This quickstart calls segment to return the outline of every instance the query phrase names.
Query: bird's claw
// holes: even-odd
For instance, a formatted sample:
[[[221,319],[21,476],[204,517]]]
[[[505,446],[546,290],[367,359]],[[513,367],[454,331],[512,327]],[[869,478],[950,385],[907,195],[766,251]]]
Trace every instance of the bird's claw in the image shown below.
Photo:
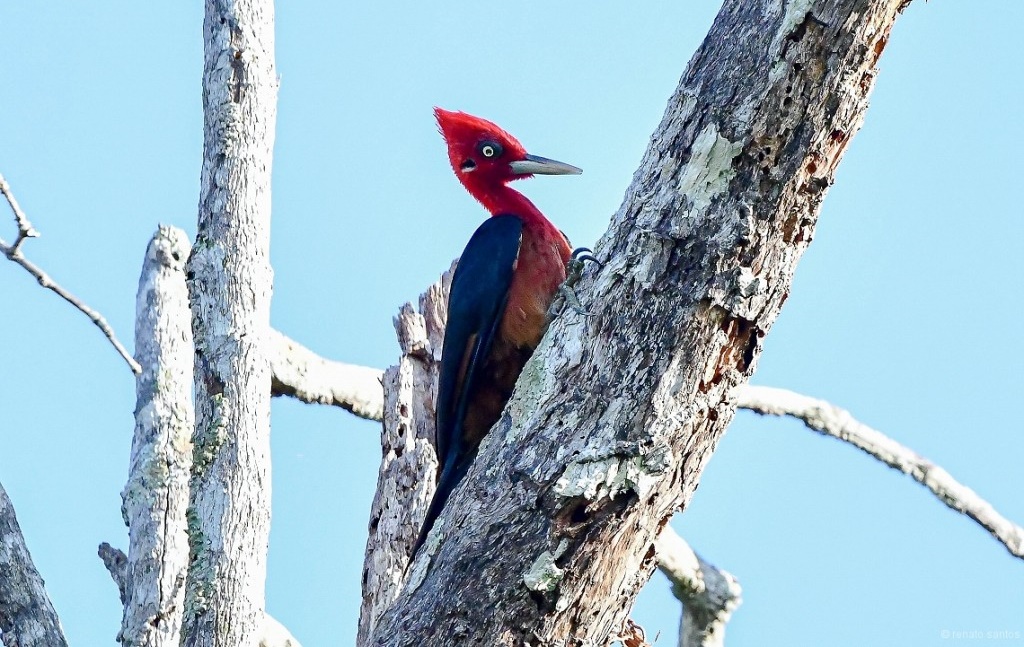
[[[552,315],[556,316],[567,306],[579,314],[592,317],[593,313],[584,309],[574,290],[574,286],[581,279],[586,262],[594,262],[600,270],[604,265],[593,254],[589,248],[581,247],[574,250],[567,265],[566,280],[558,289],[558,297],[552,305]]]
[[[580,247],[572,250],[570,263],[576,262],[577,263],[583,264],[588,261],[595,263],[599,269],[603,268],[603,263],[598,260],[593,254],[591,249],[584,247]]]
[[[591,249],[584,247],[580,247],[572,251],[567,267],[567,275],[566,282],[571,288],[582,276],[586,262],[592,262],[597,265],[598,269],[603,268],[603,264],[594,256]]]

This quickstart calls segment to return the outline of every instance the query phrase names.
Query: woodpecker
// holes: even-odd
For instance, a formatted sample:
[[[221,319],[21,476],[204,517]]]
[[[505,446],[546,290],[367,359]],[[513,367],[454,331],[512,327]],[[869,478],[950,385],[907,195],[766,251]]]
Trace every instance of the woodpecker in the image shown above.
[[[474,232],[460,258],[450,287],[447,325],[443,344],[436,412],[436,438],[439,467],[438,484],[413,551],[415,556],[458,482],[464,477],[484,436],[497,421],[522,370],[547,328],[551,303],[566,277],[567,266],[575,255],[566,237],[528,198],[509,186],[509,182],[538,175],[577,175],[583,172],[575,166],[529,154],[519,141],[492,122],[464,113],[435,108],[435,116],[455,175],[470,194],[490,213],[490,217]]]

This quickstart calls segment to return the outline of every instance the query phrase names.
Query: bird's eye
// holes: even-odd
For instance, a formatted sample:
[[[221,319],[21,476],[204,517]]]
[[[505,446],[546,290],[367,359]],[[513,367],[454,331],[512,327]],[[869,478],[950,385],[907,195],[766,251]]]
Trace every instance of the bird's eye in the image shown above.
[[[481,144],[479,148],[480,154],[489,159],[497,158],[502,154],[503,150],[499,143],[490,141],[486,141]]]

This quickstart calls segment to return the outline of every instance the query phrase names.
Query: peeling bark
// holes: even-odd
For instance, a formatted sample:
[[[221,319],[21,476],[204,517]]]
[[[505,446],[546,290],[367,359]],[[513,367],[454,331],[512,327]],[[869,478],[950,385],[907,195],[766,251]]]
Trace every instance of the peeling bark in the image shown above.
[[[0,484],[0,636],[5,647],[66,647],[67,643],[55,610],[45,590],[44,583],[33,563],[26,545],[11,502],[4,488]]]
[[[274,62],[273,3],[269,0],[207,0],[204,27],[204,151],[197,237],[187,268],[195,341],[196,420],[188,527],[191,554],[186,593],[183,645],[252,647],[257,642],[263,618],[270,508],[269,414],[270,408],[269,320],[272,273],[269,262],[271,168],[278,82]]]
[[[558,318],[520,378],[514,397],[465,478],[411,569],[414,577],[374,628],[374,645],[603,645],[624,622],[635,596],[655,566],[654,542],[671,515],[689,501],[704,466],[735,411],[728,394],[753,373],[762,343],[787,295],[797,261],[811,239],[820,206],[844,150],[861,123],[876,73],[874,66],[904,1],[888,0],[727,0],[706,39],[689,65],[620,208],[595,251],[606,265],[577,286],[592,317],[567,313]]]
[[[811,429],[857,447],[870,456],[910,476],[926,487],[947,506],[966,515],[987,530],[1016,557],[1024,558],[1024,529],[998,513],[993,506],[964,484],[960,483],[938,466],[883,434],[860,423],[849,413],[828,402],[783,389],[742,384],[734,393],[736,407],[767,415],[787,415],[801,420]],[[355,402],[364,403],[367,419],[381,420],[383,408],[383,391],[377,392],[376,386],[383,382],[383,373],[376,369],[351,365],[320,357],[275,331],[275,358],[271,361],[276,371],[277,365],[294,365],[298,369],[290,369],[274,376],[274,395],[291,395],[304,401],[342,407],[349,411]],[[659,551],[659,566],[664,568]]]
[[[123,589],[124,615],[119,640],[124,645],[152,647],[175,647],[179,645],[189,549],[185,515],[189,500],[189,474],[192,461],[191,437],[195,422],[192,398],[194,347],[184,265],[192,248],[184,231],[171,227],[160,227],[148,246],[137,295],[135,357],[142,369],[136,381],[137,401],[128,481],[122,493],[122,513],[129,530],[129,545]]]
[[[399,364],[384,372],[385,417],[382,427],[382,463],[369,525],[369,534],[363,572],[363,591],[357,645],[367,645],[380,615],[389,607],[405,583],[408,556],[435,486],[437,463],[434,444],[435,426],[434,406],[440,358],[439,353],[447,318],[446,303],[454,266],[420,297],[418,311],[407,303],[393,320],[402,352]],[[720,644],[728,618],[739,603],[740,586],[731,574],[718,570],[695,554],[685,541],[666,524],[656,545],[658,566],[673,583],[674,594],[685,604],[682,623],[686,628],[680,647]],[[345,392],[351,388],[348,380],[331,384],[332,392]],[[425,568],[408,574],[413,584],[425,576]],[[532,583],[544,577],[544,568],[539,568]]]
[[[447,295],[455,264],[420,297],[419,312],[406,303],[394,321],[402,353],[399,364],[388,369],[384,375],[385,404],[382,431],[382,458],[376,493],[371,509],[362,583],[363,596],[360,611],[357,645],[367,645],[378,620],[401,590],[411,548],[416,539],[434,491],[438,464],[434,447],[435,439],[434,412],[440,356],[447,313]]]

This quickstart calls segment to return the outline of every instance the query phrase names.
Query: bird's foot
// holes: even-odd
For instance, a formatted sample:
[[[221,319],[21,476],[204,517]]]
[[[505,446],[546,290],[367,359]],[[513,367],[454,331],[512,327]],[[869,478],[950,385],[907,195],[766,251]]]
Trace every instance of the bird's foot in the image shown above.
[[[589,248],[582,247],[574,250],[566,267],[566,279],[560,286],[551,307],[550,313],[552,317],[557,316],[567,307],[584,316],[592,316],[592,313],[584,309],[574,289],[575,286],[582,277],[586,262],[594,262],[600,270],[603,265],[593,254]]]
[[[590,312],[583,308],[573,288],[566,283],[559,286],[555,301],[553,301],[551,313],[552,317],[558,316],[568,307],[579,314],[586,316],[591,316],[595,313]]]

